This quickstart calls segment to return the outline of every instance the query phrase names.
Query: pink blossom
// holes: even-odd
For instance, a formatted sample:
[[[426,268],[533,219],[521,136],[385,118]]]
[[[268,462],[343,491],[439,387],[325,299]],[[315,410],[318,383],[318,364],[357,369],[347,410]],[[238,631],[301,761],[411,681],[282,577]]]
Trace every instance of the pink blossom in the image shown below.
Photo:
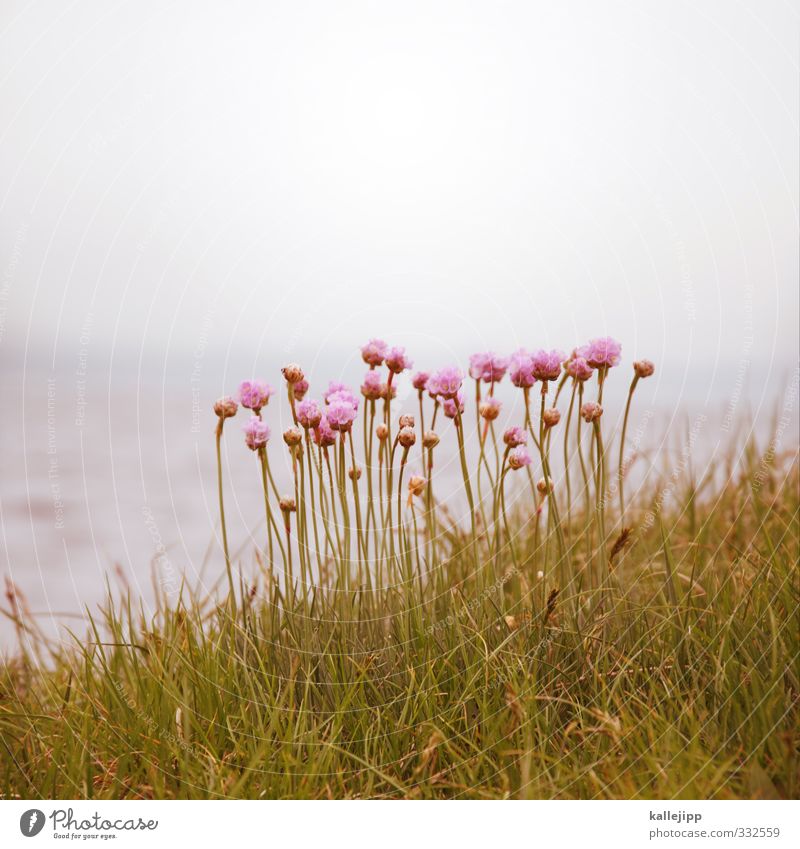
[[[580,409],[580,414],[587,423],[591,423],[596,421],[603,415],[603,408],[600,404],[593,402],[585,402]]]
[[[544,381],[556,380],[560,376],[565,353],[555,349],[548,351],[541,349],[532,354],[532,371],[533,375],[537,380]]]
[[[531,354],[523,348],[513,353],[510,359],[510,379],[513,385],[519,388],[530,388],[535,382],[535,378],[533,372],[533,359]]]
[[[531,464],[532,460],[528,452],[524,446],[518,446],[509,453],[508,460],[509,467],[513,470],[518,470]]]
[[[321,447],[328,447],[334,445],[336,441],[336,435],[330,426],[324,413],[318,425],[314,430],[313,434],[315,443]]]
[[[329,401],[329,397],[337,392],[344,391],[349,391],[348,386],[344,383],[337,381],[330,381],[327,391],[323,394],[323,399],[326,405]]]
[[[456,367],[452,366],[448,366],[434,373],[430,378],[427,385],[428,391],[433,397],[440,396],[444,399],[455,397],[460,390],[463,380],[463,373]]]
[[[371,400],[375,400],[383,397],[383,392],[384,386],[382,382],[380,372],[373,370],[369,370],[366,374],[363,382],[361,386],[361,392],[364,397]]]
[[[309,388],[309,382],[304,378],[293,384],[293,393],[296,401],[301,401],[305,396]]]
[[[582,382],[587,380],[592,376],[593,371],[584,358],[573,354],[564,366],[567,373],[576,380]]]
[[[512,448],[524,445],[527,440],[527,435],[524,429],[518,426],[511,426],[503,433],[503,440],[506,445]]]
[[[348,401],[357,411],[359,403],[359,399],[350,389],[346,384],[334,381],[331,381],[327,392],[325,393],[324,398],[326,405],[330,405],[335,401]]]
[[[297,420],[306,429],[317,427],[321,421],[322,413],[316,401],[312,399],[306,399],[297,404],[296,409]]]
[[[380,366],[383,362],[387,353],[387,345],[382,339],[370,339],[368,343],[361,347],[362,358],[364,362],[373,367]]]
[[[412,384],[414,388],[420,391],[424,390],[428,381],[430,376],[428,372],[421,371],[415,373],[412,379]]]
[[[351,428],[356,416],[357,411],[357,407],[352,404],[349,399],[343,397],[337,398],[332,396],[331,400],[327,408],[326,413],[327,422],[333,430],[346,432]]]
[[[404,346],[394,346],[385,354],[385,361],[387,366],[391,372],[398,374],[407,369],[411,368],[413,364],[412,360],[406,355]]]
[[[452,419],[455,419],[457,415],[464,412],[464,397],[462,392],[458,391],[457,396],[445,398],[442,402],[442,408],[445,416]]]
[[[245,441],[248,447],[254,451],[266,445],[270,437],[270,430],[267,424],[261,420],[258,416],[252,416],[243,427],[243,431],[245,435]]]
[[[471,377],[476,380],[482,380],[487,383],[500,382],[505,374],[509,366],[509,359],[498,355],[490,351],[489,352],[470,355],[470,365],[469,372]]]
[[[274,388],[269,384],[261,380],[253,380],[249,381],[245,381],[240,384],[238,392],[241,405],[257,412],[268,403],[269,398],[274,392]]]
[[[492,421],[498,418],[503,404],[494,396],[489,396],[480,403],[479,410],[481,417],[488,421]]]
[[[610,337],[594,338],[586,345],[578,348],[577,354],[583,357],[591,367],[597,369],[607,367],[613,367],[619,364],[621,356],[621,344]]]

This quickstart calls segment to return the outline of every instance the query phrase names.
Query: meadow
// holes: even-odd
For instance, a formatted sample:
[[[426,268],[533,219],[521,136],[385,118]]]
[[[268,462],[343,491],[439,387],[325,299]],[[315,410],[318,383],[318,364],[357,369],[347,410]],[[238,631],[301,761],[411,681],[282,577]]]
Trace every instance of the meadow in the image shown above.
[[[275,439],[267,421],[273,387],[257,379],[215,404],[220,523],[218,568],[224,592],[184,587],[177,602],[164,594],[153,614],[131,597],[112,593],[101,611],[89,611],[90,630],[58,644],[39,632],[18,588],[7,582],[4,612],[17,627],[19,647],[0,669],[0,792],[3,798],[797,798],[800,793],[798,510],[800,506],[797,449],[783,430],[761,443],[747,429],[731,433],[724,459],[698,478],[685,456],[665,450],[642,482],[624,492],[639,457],[626,432],[636,389],[656,368],[645,359],[624,370],[619,343],[606,337],[572,351],[518,351],[508,359],[489,353],[472,356],[467,377],[456,366],[412,375],[418,409],[398,417],[392,409],[396,376],[412,369],[406,352],[373,339],[361,349],[368,370],[358,394],[336,382],[315,402],[299,365],[287,365],[282,380],[295,423]],[[231,557],[224,516],[230,487],[220,446],[228,439],[241,439],[263,484],[263,544],[244,558]],[[445,439],[455,446],[463,488],[464,510],[437,498],[437,451]],[[630,381],[621,429],[604,428],[603,389],[608,380]],[[495,386],[507,379],[522,395],[524,416],[501,432]],[[293,485],[288,493],[277,489],[269,456],[289,451]],[[250,411],[240,434],[231,428],[244,408]],[[467,422],[477,435],[477,449],[465,442]]]

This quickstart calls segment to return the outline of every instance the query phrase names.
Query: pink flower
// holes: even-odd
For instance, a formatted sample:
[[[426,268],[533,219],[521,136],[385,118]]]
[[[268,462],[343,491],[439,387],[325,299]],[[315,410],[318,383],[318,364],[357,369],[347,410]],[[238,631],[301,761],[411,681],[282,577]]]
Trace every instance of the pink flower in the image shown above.
[[[515,448],[524,445],[527,440],[527,435],[524,429],[518,426],[509,427],[504,433],[503,436],[504,443],[511,448]]]
[[[532,460],[525,447],[521,446],[515,448],[509,453],[508,460],[509,467],[513,470],[517,470],[522,468],[531,464]]]
[[[301,401],[305,396],[309,388],[309,382],[304,378],[293,384],[293,393],[296,401]]]
[[[463,373],[456,367],[450,366],[441,369],[433,374],[430,378],[427,385],[428,392],[434,397],[440,396],[444,399],[456,397],[461,387],[463,380]]]
[[[457,396],[445,398],[442,402],[442,408],[445,416],[452,419],[455,419],[457,415],[464,412],[464,399],[462,391],[458,391]]]
[[[331,381],[327,392],[324,397],[326,405],[329,405],[336,401],[348,401],[357,411],[359,403],[359,400],[345,383]]]
[[[374,370],[370,370],[366,374],[363,382],[361,386],[361,392],[364,397],[368,399],[375,400],[382,397],[383,385],[380,373]]]
[[[429,379],[429,373],[422,371],[414,374],[412,380],[412,384],[414,388],[420,391],[424,390]]]
[[[315,428],[319,425],[322,418],[322,413],[316,401],[312,399],[306,399],[297,404],[296,409],[297,420],[305,429]]]
[[[242,381],[238,390],[239,400],[242,406],[257,412],[268,403],[269,398],[274,392],[274,388],[269,384],[261,380]]]
[[[245,441],[248,447],[254,451],[266,445],[270,437],[270,430],[267,424],[261,420],[258,416],[252,416],[243,427],[243,431],[245,435]]]
[[[490,396],[481,402],[479,408],[479,412],[481,417],[488,421],[492,421],[498,418],[503,404],[494,396]]]
[[[317,445],[321,447],[328,447],[336,444],[336,435],[330,426],[325,415],[323,415],[318,425],[314,430],[314,440]]]
[[[369,342],[361,348],[362,359],[369,365],[374,367],[379,366],[383,363],[387,353],[387,345],[383,340],[375,338],[369,340]]]
[[[385,361],[387,366],[391,372],[398,374],[407,369],[411,368],[413,364],[411,359],[406,355],[404,346],[394,346],[385,354]]]
[[[580,409],[580,414],[587,423],[591,423],[598,420],[603,415],[603,408],[600,404],[593,402],[585,402]]]
[[[535,382],[535,378],[533,372],[533,358],[529,352],[521,348],[513,354],[510,359],[510,379],[513,385],[519,388],[530,388]]]
[[[509,359],[499,356],[490,350],[490,352],[474,354],[470,356],[470,367],[469,372],[471,377],[476,380],[482,380],[487,383],[492,383],[501,381],[507,370],[509,365]]]
[[[534,377],[541,381],[549,381],[558,379],[561,373],[562,363],[564,359],[564,352],[555,349],[548,351],[541,349],[532,354],[532,372]]]
[[[333,430],[345,432],[350,430],[355,419],[357,411],[357,407],[352,404],[347,398],[332,398],[326,410],[327,422]]]
[[[585,359],[590,367],[597,369],[607,367],[613,367],[619,364],[621,356],[621,344],[610,337],[594,338],[586,345],[578,348],[577,354]]]
[[[592,376],[593,371],[584,358],[574,353],[570,358],[565,365],[565,369],[567,373],[576,380],[582,382],[587,380]]]

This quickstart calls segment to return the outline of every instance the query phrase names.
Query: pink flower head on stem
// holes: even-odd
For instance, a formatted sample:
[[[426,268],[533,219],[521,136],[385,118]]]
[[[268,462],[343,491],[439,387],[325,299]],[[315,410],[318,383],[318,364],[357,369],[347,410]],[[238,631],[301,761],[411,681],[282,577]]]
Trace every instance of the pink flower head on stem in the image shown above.
[[[336,444],[336,435],[330,426],[325,415],[323,415],[318,425],[314,430],[313,434],[315,443],[321,447],[329,447]]]
[[[603,408],[600,404],[593,402],[585,402],[580,409],[580,414],[587,423],[591,423],[598,420],[603,415]]]
[[[415,373],[412,379],[412,386],[419,391],[424,391],[430,376],[428,372],[421,371]]]
[[[370,400],[376,400],[383,397],[383,391],[384,385],[382,382],[380,372],[373,370],[369,370],[366,374],[363,382],[361,386],[361,392],[364,397]]]
[[[578,381],[583,382],[587,380],[593,375],[593,371],[584,358],[574,353],[566,363],[565,367],[566,373]]]
[[[252,416],[243,427],[243,431],[245,435],[245,441],[247,445],[251,450],[255,451],[266,445],[270,437],[270,430],[267,424],[261,420],[258,416]]]
[[[521,348],[513,354],[510,359],[510,369],[509,373],[512,384],[519,388],[528,388],[532,387],[536,379],[533,373],[533,359],[531,354],[526,350]]]
[[[494,396],[490,396],[481,402],[479,408],[480,416],[487,421],[492,421],[498,418],[503,404]]]
[[[324,393],[323,398],[325,404],[329,404],[329,398],[335,393],[343,391],[350,391],[347,385],[344,383],[336,381],[330,381],[327,391]]]
[[[386,354],[385,359],[386,365],[393,374],[398,374],[407,369],[411,368],[413,364],[412,360],[406,355],[404,346],[393,346]]]
[[[471,377],[476,380],[482,380],[487,383],[493,383],[500,382],[504,376],[509,366],[509,359],[498,355],[490,351],[488,352],[475,354],[470,356],[470,365],[469,372]]]
[[[224,396],[215,402],[213,408],[216,415],[222,419],[235,416],[238,409],[238,405],[235,400],[228,396]]]
[[[655,368],[653,362],[646,359],[634,361],[633,366],[636,376],[640,378],[646,378],[653,375]]]
[[[528,452],[524,446],[518,446],[509,453],[508,460],[509,467],[513,470],[518,470],[531,464],[532,460]]]
[[[442,408],[445,416],[451,419],[455,419],[457,415],[464,412],[464,397],[462,392],[458,391],[457,395],[453,397],[444,398],[442,402]]]
[[[444,399],[455,397],[459,392],[461,388],[463,380],[463,374],[457,367],[449,366],[439,370],[432,375],[429,380],[427,386],[429,392],[433,397],[440,396]]]
[[[274,388],[269,384],[261,380],[243,381],[239,387],[238,393],[240,402],[242,406],[257,412],[268,403],[270,397],[274,392]]]
[[[610,368],[618,365],[621,357],[621,344],[610,337],[594,338],[586,345],[578,348],[577,354],[585,359],[590,367],[597,369],[602,368]]]
[[[298,422],[306,429],[316,428],[320,424],[322,417],[322,413],[316,401],[312,399],[305,399],[296,405],[296,413]]]
[[[301,401],[305,396],[309,388],[309,382],[304,378],[293,384],[293,393],[296,401]]]
[[[344,402],[348,403],[357,411],[359,404],[359,398],[344,384],[331,382],[328,391],[325,396],[325,404],[330,405],[336,402]]]
[[[342,432],[346,432],[350,430],[357,414],[357,407],[352,404],[348,398],[334,398],[333,396],[326,410],[326,416],[328,423],[333,430]]]
[[[532,354],[532,370],[533,376],[538,380],[543,381],[548,381],[557,380],[561,374],[562,362],[564,359],[564,353],[556,349],[548,351],[541,349]]]
[[[372,367],[381,366],[387,354],[387,345],[382,339],[373,338],[368,341],[368,343],[361,347],[361,353],[363,361]]]
[[[527,435],[524,429],[518,426],[511,426],[503,433],[503,440],[505,444],[511,448],[515,448],[524,445],[527,440]]]

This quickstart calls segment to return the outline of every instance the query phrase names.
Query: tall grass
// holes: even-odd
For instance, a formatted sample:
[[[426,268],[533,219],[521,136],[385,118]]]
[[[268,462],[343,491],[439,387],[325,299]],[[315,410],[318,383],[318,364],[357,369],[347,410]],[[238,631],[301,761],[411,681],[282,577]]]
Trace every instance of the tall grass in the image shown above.
[[[177,605],[164,598],[150,617],[130,599],[111,598],[88,632],[66,645],[49,643],[26,614],[22,596],[9,585],[6,612],[19,628],[20,650],[4,664],[0,679],[0,790],[4,797],[168,798],[249,797],[704,798],[797,797],[800,790],[798,640],[798,468],[796,455],[781,456],[752,442],[730,445],[727,475],[698,480],[664,456],[664,475],[626,505],[626,527],[606,504],[606,524],[614,530],[599,572],[596,561],[596,505],[578,498],[560,518],[567,548],[558,573],[538,578],[544,558],[558,559],[556,540],[541,527],[540,494],[517,500],[508,512],[499,558],[489,527],[463,528],[442,509],[420,512],[421,523],[436,521],[436,534],[420,546],[398,544],[394,579],[370,583],[365,572],[347,579],[326,572],[309,588],[288,589],[266,554],[258,553],[253,568],[240,564],[236,604],[185,588]],[[374,541],[374,514],[362,529]],[[327,529],[335,549],[339,526]],[[329,500],[349,505],[332,489]],[[434,538],[437,560],[428,561]]]

